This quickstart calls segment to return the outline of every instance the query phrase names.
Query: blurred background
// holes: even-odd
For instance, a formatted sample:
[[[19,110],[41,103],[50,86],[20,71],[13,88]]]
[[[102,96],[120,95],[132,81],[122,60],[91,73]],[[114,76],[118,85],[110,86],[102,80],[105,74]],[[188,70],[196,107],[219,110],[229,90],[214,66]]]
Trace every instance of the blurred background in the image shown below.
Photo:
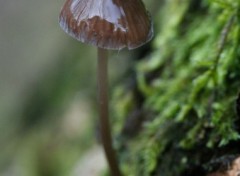
[[[8,1],[0,0],[0,176],[62,176],[89,175],[89,172],[93,176],[104,172],[106,168],[105,160],[101,148],[96,141],[97,125],[96,65],[96,48],[82,44],[67,36],[60,28],[58,24],[58,15],[65,0],[55,1],[43,0],[39,1],[21,0],[14,0]],[[109,66],[110,72],[110,87],[113,88],[130,69],[140,49],[135,51],[128,51],[112,52]],[[148,9],[153,4],[149,0],[147,3]]]

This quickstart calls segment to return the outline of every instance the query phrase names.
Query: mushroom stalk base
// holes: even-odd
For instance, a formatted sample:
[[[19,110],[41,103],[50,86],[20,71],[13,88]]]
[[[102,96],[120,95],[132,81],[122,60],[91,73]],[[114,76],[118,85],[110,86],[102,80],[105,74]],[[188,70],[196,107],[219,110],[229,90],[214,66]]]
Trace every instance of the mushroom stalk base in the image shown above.
[[[111,171],[112,176],[121,176],[121,173],[119,169],[118,164],[114,150],[112,144],[111,132],[109,120],[108,103],[108,54],[107,50],[99,48],[98,49],[98,89],[99,103],[100,123],[101,136],[102,142],[105,152],[106,157]]]

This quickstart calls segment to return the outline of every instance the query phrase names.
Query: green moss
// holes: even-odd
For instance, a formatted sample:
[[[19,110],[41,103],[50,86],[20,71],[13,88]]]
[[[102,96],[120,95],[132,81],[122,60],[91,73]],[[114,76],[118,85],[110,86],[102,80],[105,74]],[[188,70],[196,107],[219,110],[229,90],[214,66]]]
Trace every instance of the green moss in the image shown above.
[[[143,105],[138,107],[146,112],[141,131],[136,137],[122,141],[123,149],[119,151],[122,157],[122,168],[124,168],[125,175],[159,175],[163,176],[182,175],[186,176],[189,169],[195,166],[201,167],[208,162],[214,157],[220,157],[221,155],[234,154],[238,151],[237,147],[231,145],[240,142],[239,127],[237,127],[237,116],[234,109],[239,88],[240,82],[240,30],[239,15],[240,1],[232,0],[225,1],[221,0],[198,1],[192,0],[180,1],[172,0],[170,1],[165,1],[159,9],[159,13],[155,19],[157,29],[155,37],[153,42],[154,46],[151,54],[136,63],[136,71],[137,87],[144,98]],[[115,97],[114,101],[123,107],[127,107],[119,118],[124,120],[114,121],[118,127],[124,125],[125,116],[133,110],[119,97]]]

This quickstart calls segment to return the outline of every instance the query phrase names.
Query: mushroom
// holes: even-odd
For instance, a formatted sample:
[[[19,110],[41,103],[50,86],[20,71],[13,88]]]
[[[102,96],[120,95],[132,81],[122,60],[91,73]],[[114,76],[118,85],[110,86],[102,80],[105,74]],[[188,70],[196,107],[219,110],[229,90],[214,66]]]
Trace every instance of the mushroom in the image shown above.
[[[120,176],[121,174],[116,157],[112,144],[111,133],[108,114],[108,91],[107,89],[108,85],[107,66],[108,54],[107,50],[120,50],[124,48],[133,49],[141,46],[152,39],[153,33],[152,22],[150,16],[141,0],[67,0],[62,9],[60,14],[59,21],[61,28],[68,34],[79,41],[96,46],[98,49],[98,80],[100,123],[101,135],[102,141],[109,167],[113,176]]]

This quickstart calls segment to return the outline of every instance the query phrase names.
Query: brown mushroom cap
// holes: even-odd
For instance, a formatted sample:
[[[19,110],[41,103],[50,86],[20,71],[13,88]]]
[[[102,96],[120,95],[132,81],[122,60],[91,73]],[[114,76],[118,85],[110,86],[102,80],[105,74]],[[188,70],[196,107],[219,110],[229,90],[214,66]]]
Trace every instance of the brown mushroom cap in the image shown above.
[[[101,48],[108,49],[116,49],[118,50],[126,47],[129,49],[133,49],[138,47],[144,44],[150,40],[153,36],[152,21],[141,0],[67,0],[61,11],[59,19],[61,28],[67,33],[76,39],[84,43],[87,43]]]

